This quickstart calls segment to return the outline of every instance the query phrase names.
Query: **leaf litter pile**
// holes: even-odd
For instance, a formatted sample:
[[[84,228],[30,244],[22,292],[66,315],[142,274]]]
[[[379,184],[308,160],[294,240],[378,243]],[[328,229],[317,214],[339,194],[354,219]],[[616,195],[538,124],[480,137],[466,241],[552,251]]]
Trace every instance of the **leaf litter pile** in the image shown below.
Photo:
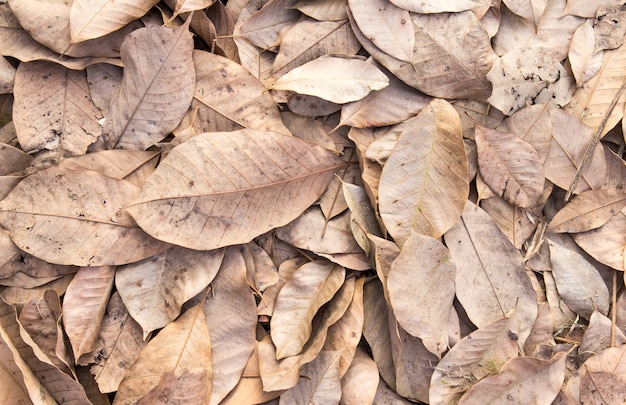
[[[626,97],[626,8],[617,0],[250,0],[171,0],[159,3],[148,0],[12,0],[0,2],[0,378],[0,404],[390,404],[415,403],[446,404],[615,404],[626,398],[626,292],[625,283],[626,208],[623,116]]]

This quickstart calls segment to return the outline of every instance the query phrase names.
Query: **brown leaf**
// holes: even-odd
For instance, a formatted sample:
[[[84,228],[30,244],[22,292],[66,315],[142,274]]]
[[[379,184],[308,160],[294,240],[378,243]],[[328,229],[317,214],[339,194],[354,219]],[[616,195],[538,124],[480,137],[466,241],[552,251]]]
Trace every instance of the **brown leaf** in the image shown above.
[[[610,189],[598,189],[583,192],[574,199],[556,214],[550,222],[548,230],[557,233],[572,233],[583,232],[597,228],[603,225],[626,206],[626,195],[621,191]]]
[[[106,176],[118,179],[124,179],[131,175],[133,172],[154,158],[158,156],[157,152],[132,150],[105,150],[97,152],[91,153],[63,160],[59,164],[60,167],[76,170],[91,170],[96,171]]]
[[[419,233],[437,238],[445,233],[459,218],[469,191],[468,167],[458,114],[450,104],[443,100],[433,100],[423,111],[414,118],[401,124],[405,130],[400,137],[382,171],[379,195],[380,213],[387,229],[396,242],[400,245],[404,244],[412,229]]]
[[[514,316],[510,318],[503,318],[482,327],[468,335],[453,347],[438,364],[433,374],[430,385],[429,396],[430,403],[456,403],[464,392],[475,382],[489,375],[498,373],[506,362],[518,356],[517,331],[517,324]]]
[[[21,63],[16,74],[14,115],[14,123],[20,143],[26,152],[34,152],[45,149],[57,152],[59,157],[77,156],[85,153],[88,146],[96,141],[97,137],[101,135],[102,129],[98,121],[102,116],[90,99],[86,78],[83,72],[73,71],[54,63],[43,61]]]
[[[289,404],[300,405],[313,404],[328,405],[337,404],[341,397],[341,386],[338,374],[339,351],[322,351],[318,357],[310,363],[303,366],[301,370],[301,377],[297,385],[282,394],[279,403],[284,405]]]
[[[436,239],[412,231],[398,256],[392,264],[388,276],[387,284],[391,307],[400,326],[412,335],[421,339],[428,350],[438,356],[448,349],[448,319],[455,293],[454,283],[456,268],[454,264],[450,262],[450,254],[447,248]]]
[[[395,5],[416,13],[433,13],[458,12],[468,10],[485,5],[485,0],[457,0],[453,1],[447,0],[427,0],[419,2],[419,3],[408,0],[391,0]]]
[[[296,218],[320,196],[334,173],[346,164],[326,150],[293,137],[250,130],[243,130],[229,133],[208,133],[196,136],[172,150],[143,187],[143,191],[127,209],[142,228],[157,238],[195,249],[212,249],[228,245],[248,242],[257,236],[272,229],[286,224]]]
[[[625,270],[623,248],[626,244],[626,208],[623,208],[620,212],[611,217],[607,223],[600,227],[589,231],[572,234],[575,241],[581,248],[595,259],[602,263],[621,271]]]
[[[147,13],[157,2],[156,0],[143,0],[139,2],[103,0],[77,0],[72,2],[69,14],[69,25],[72,44],[100,37],[115,31]]]
[[[120,50],[124,67],[124,75],[118,93],[112,98],[104,131],[104,141],[110,149],[115,147],[144,150],[162,139],[177,126],[190,105],[194,92],[196,76],[192,58],[193,40],[186,24],[177,28],[159,27],[145,27],[126,36]]]
[[[107,266],[99,267],[84,267],[79,270],[68,287],[63,302],[63,323],[73,349],[74,358],[78,359],[84,354],[93,350],[104,315],[109,297],[113,287],[115,272],[115,268]]]
[[[341,267],[328,262],[317,261],[306,264],[299,268],[279,292],[271,321],[272,339],[276,347],[276,359],[280,359],[298,354],[310,336],[312,331],[311,322],[320,307],[330,300],[339,289],[344,281],[345,269]]]
[[[379,376],[376,364],[370,356],[363,349],[358,348],[351,364],[346,373],[341,379],[342,393],[340,403],[342,405],[358,405],[373,404],[376,395]]]
[[[476,401],[487,403],[513,403],[517,404],[538,403],[549,404],[557,395],[563,382],[565,373],[566,352],[562,352],[555,355],[551,360],[545,361],[527,357],[516,357],[506,363],[499,374],[488,377],[472,386],[462,397],[458,405],[476,403]]]
[[[77,359],[78,364],[85,365],[91,365],[90,371],[94,376],[100,390],[104,393],[115,392],[127,371],[137,358],[147,342],[142,340],[142,331],[140,325],[131,318],[118,293],[116,291],[109,301],[94,348],[94,352],[84,355],[81,359]]]
[[[204,311],[211,342],[212,364],[212,386],[209,404],[219,404],[240,380],[243,371],[255,347],[255,329],[257,321],[255,299],[246,281],[246,273],[245,262],[241,253],[237,247],[227,248],[219,271],[211,283],[212,293],[208,294],[204,302]]]
[[[621,378],[612,373],[602,372],[597,372],[589,371],[581,378],[580,389],[580,398],[582,403],[617,404],[626,396],[626,382]]]
[[[207,385],[206,370],[202,368],[195,368],[187,370],[183,370],[180,376],[176,377],[173,371],[166,372],[162,375],[158,385],[153,388],[144,396],[135,403],[138,405],[177,405],[202,404],[206,399]]]
[[[366,36],[374,45],[396,59],[412,63],[414,56],[415,35],[409,11],[398,7],[387,0],[377,0],[365,2],[361,2],[357,0],[349,0],[348,2],[352,16],[362,34]]]
[[[138,400],[159,384],[162,375],[169,372],[180,376],[184,370],[195,370],[200,369],[204,370],[205,381],[203,385],[206,391],[200,397],[205,399],[199,403],[206,403],[206,397],[210,394],[211,384],[211,345],[205,317],[200,304],[190,308],[174,322],[165,327],[141,352],[135,363],[128,370],[125,377],[120,384],[116,397],[116,403],[123,404],[130,404]]]
[[[537,313],[536,295],[522,263],[521,254],[500,231],[492,220],[485,212],[468,201],[460,221],[449,231],[445,234],[444,239],[450,251],[457,268],[456,277],[456,291],[457,297],[473,323],[480,327],[491,323],[507,315],[509,311],[516,308],[519,328],[519,343],[522,348],[535,321]]]
[[[597,354],[610,347],[612,343],[611,336],[614,336],[615,346],[620,346],[626,343],[626,336],[619,327],[615,327],[610,319],[597,311],[594,311],[589,318],[589,323],[588,327],[585,331],[579,349],[579,361],[582,362],[592,355]]]
[[[234,129],[245,128],[276,132],[289,135],[289,130],[284,126],[275,103],[263,84],[242,66],[224,57],[203,51],[195,50],[193,54],[196,76],[195,94],[188,113],[183,119],[179,128],[184,126],[191,125],[197,133],[210,132],[229,131]]]
[[[475,137],[478,154],[478,160],[480,171],[484,180],[496,194],[502,197],[510,203],[523,208],[535,206],[544,189],[545,176],[540,156],[533,146],[512,134],[477,126],[475,133]]]
[[[47,170],[33,174],[16,186],[8,197],[0,202],[0,222],[10,231],[13,241],[23,250],[51,263],[68,264],[83,266],[117,265],[137,261],[164,250],[166,245],[155,241],[137,227],[128,215],[120,212],[139,192],[137,187],[125,181],[107,177],[92,171],[78,171],[53,167]]]
[[[337,21],[319,21],[306,18],[302,18],[287,31],[281,40],[279,51],[272,65],[272,77],[279,77],[299,66],[325,55],[355,55],[360,48],[360,44],[355,37],[347,20]]]
[[[334,21],[346,19],[347,17],[346,8],[348,1],[346,0],[305,0],[303,1],[299,1],[293,6],[304,14],[321,21],[322,20],[330,20]]]
[[[300,14],[297,10],[291,8],[290,6],[295,4],[296,0],[270,0],[259,10],[246,19],[240,29],[245,39],[256,46],[264,50],[276,45],[281,29],[291,25],[297,20]],[[253,5],[252,1],[249,5]]]
[[[127,309],[133,318],[142,326],[144,339],[154,330],[164,327],[180,315],[182,305],[206,288],[218,272],[224,255],[224,250],[202,251],[191,250],[180,247],[175,247],[147,259],[118,268],[116,272],[116,287]]]

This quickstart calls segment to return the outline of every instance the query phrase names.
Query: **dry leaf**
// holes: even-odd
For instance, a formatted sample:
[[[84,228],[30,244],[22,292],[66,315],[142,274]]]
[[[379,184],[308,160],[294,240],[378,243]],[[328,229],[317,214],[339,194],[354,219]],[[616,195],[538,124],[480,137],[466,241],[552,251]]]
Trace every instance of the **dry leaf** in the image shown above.
[[[56,168],[52,168],[29,176],[16,186],[5,200],[0,201],[0,223],[10,231],[13,241],[23,250],[39,258],[54,263],[86,266],[117,265],[137,261],[164,250],[166,245],[155,241],[137,227],[128,215],[119,211],[140,192],[137,187],[125,181],[107,177],[92,171],[79,171]]]
[[[206,288],[218,272],[224,255],[223,249],[205,252],[186,249],[181,247],[174,247],[144,260],[121,267],[117,269],[115,279],[116,287],[130,315],[142,326],[144,339],[154,330],[164,327],[177,318],[180,314],[183,304]]]
[[[112,266],[103,266],[99,267],[84,267],[79,270],[68,286],[63,302],[63,324],[73,349],[74,359],[78,359],[84,354],[93,350],[104,315],[109,297],[113,287],[115,270]]]
[[[299,268],[285,284],[278,294],[271,322],[272,340],[276,347],[276,359],[279,360],[286,357],[295,355],[299,353],[311,334],[311,322],[314,316],[321,306],[328,302],[339,289],[344,280],[345,274],[345,269],[329,262],[319,261],[306,264]]]
[[[540,156],[533,146],[512,134],[477,126],[475,133],[479,167],[484,180],[495,193],[510,203],[523,208],[527,208],[535,206],[544,189],[545,176]]]
[[[136,361],[128,370],[125,377],[120,384],[116,397],[116,404],[130,404],[140,399],[158,385],[164,373],[172,373],[179,376],[186,370],[199,368],[204,371],[205,380],[203,384],[206,391],[200,397],[205,399],[201,402],[206,404],[206,397],[210,394],[211,384],[211,345],[205,316],[201,304],[190,308],[174,322],[165,327],[162,331],[144,347]]]
[[[153,388],[144,396],[135,403],[138,405],[150,405],[165,404],[172,405],[199,404],[206,400],[207,383],[206,370],[199,367],[187,370],[183,370],[180,376],[176,377],[174,372],[170,371],[166,372],[162,375],[158,385]]]
[[[387,285],[391,307],[400,326],[412,335],[421,339],[428,350],[439,356],[448,349],[448,319],[455,293],[454,283],[456,268],[450,261],[449,252],[447,248],[437,240],[431,237],[419,234],[412,230],[410,235],[399,254],[391,266],[388,276]]]
[[[334,21],[347,19],[346,7],[348,2],[347,0],[306,0],[302,1],[299,1],[292,6],[304,14],[321,21],[324,20],[330,20]]]
[[[603,54],[602,52],[596,52],[595,45],[595,40],[593,22],[588,19],[584,24],[579,27],[574,34],[568,56],[576,82],[577,87],[580,87],[587,81],[597,74],[601,67]]]
[[[626,195],[621,191],[610,189],[599,189],[582,192],[555,215],[550,222],[548,230],[557,233],[572,233],[583,232],[597,228],[608,222],[612,216],[620,212],[626,205]]]
[[[374,66],[364,61],[357,59],[349,59],[337,57],[327,57],[313,60],[288,72],[280,77],[271,87],[276,90],[289,90],[297,93],[316,96],[329,101],[341,104],[362,99],[373,90],[379,90],[385,88],[389,83],[387,76]]]
[[[140,29],[127,36],[120,50],[124,67],[124,75],[118,92],[111,101],[109,112],[104,131],[104,140],[109,148],[137,149],[144,150],[162,139],[177,126],[190,105],[194,91],[196,78],[192,55],[193,41],[186,24],[177,28],[159,27],[148,27]]]
[[[299,405],[313,404],[328,405],[337,404],[341,396],[341,386],[338,371],[339,351],[322,351],[318,357],[310,363],[303,366],[301,370],[302,377],[296,386],[288,390],[281,396],[279,404],[284,405],[290,404]]]
[[[469,191],[468,167],[458,114],[449,103],[443,100],[433,100],[418,116],[402,124],[405,130],[400,137],[382,171],[380,187],[380,213],[387,229],[399,245],[404,244],[412,228],[417,232],[434,237],[438,237],[445,233],[459,218]]]
[[[296,218],[319,197],[332,177],[333,173],[345,166],[344,162],[322,148],[285,135],[248,130],[227,133],[208,133],[196,136],[172,150],[143,187],[143,191],[127,209],[142,228],[157,238],[190,248],[201,249],[212,249],[228,245],[248,242],[257,236],[272,229],[286,224]]]
[[[364,405],[373,404],[376,395],[379,378],[378,370],[374,361],[363,349],[359,348],[356,352],[355,356],[346,373],[342,378],[341,383],[342,393],[339,405]]]
[[[98,0],[77,0],[72,2],[69,14],[69,25],[72,44],[100,37],[117,30],[147,13],[158,1],[152,0],[143,0],[139,2],[128,1]]]
[[[485,6],[487,4],[482,0],[453,0],[455,1],[447,0],[427,0],[419,2],[415,2],[408,0],[392,0],[392,2],[399,7],[403,8],[416,13],[433,13],[458,12],[468,10],[479,7]]]
[[[557,395],[564,380],[565,372],[566,352],[561,352],[554,356],[551,360],[545,361],[528,357],[516,357],[506,363],[499,374],[488,377],[472,386],[463,396],[459,402],[460,405],[476,403],[476,401],[487,403],[502,403],[525,404],[532,403],[550,404]]]
[[[299,12],[289,7],[296,3],[296,0],[270,0],[265,5],[261,4],[263,7],[248,18],[246,18],[240,29],[244,37],[254,45],[264,50],[269,48],[275,45],[278,39],[280,31],[284,28],[289,26],[295,22],[299,16]],[[255,3],[251,2],[248,4],[252,5]]]
[[[577,244],[590,255],[595,259],[602,263],[622,271],[625,269],[623,248],[626,244],[626,208],[623,208],[620,212],[611,217],[607,223],[600,227],[589,231],[573,234],[572,236]]]
[[[522,263],[522,258],[520,253],[499,230],[493,221],[485,212],[468,201],[460,221],[449,231],[445,234],[444,238],[457,268],[456,277],[456,291],[457,297],[473,323],[480,327],[491,323],[507,315],[512,309],[517,308],[517,316],[519,328],[519,343],[522,348],[535,321],[537,314],[536,296]]]
[[[16,74],[14,114],[14,123],[20,143],[26,152],[34,152],[45,149],[56,152],[59,158],[84,154],[89,146],[101,135],[102,129],[98,121],[102,118],[101,114],[90,100],[86,77],[84,73],[68,69],[54,63],[43,61],[21,63]]]
[[[546,103],[550,102],[562,106],[568,104],[572,96],[571,92],[572,80],[558,60],[548,48],[532,47],[534,48],[523,48],[509,52],[496,61],[487,75],[487,77],[494,87],[493,92],[489,98],[489,103],[504,113],[510,115],[527,104]]]

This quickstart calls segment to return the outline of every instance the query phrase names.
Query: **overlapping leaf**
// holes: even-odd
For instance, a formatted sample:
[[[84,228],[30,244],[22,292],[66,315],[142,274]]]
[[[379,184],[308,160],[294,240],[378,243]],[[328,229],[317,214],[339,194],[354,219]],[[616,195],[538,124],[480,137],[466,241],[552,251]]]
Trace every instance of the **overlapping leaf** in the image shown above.
[[[284,135],[250,130],[242,130],[229,133],[207,133],[194,137],[185,143],[173,149],[145,184],[142,192],[127,209],[141,227],[156,238],[194,249],[212,249],[223,246],[248,242],[253,238],[276,227],[284,225],[297,217],[320,196],[335,172],[346,164],[321,148]]]

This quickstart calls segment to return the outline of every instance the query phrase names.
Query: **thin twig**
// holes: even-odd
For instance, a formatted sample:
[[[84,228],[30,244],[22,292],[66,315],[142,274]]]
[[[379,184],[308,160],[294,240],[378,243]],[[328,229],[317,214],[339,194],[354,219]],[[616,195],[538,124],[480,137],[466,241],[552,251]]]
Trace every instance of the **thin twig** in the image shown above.
[[[588,146],[579,164],[573,180],[565,196],[565,202],[568,202],[583,172],[585,171],[589,164],[595,147],[602,137],[602,133],[607,123],[609,118],[613,111],[626,87],[626,80],[624,80],[618,91],[615,95],[595,134],[591,142]]]
[[[616,327],[616,323],[617,301],[617,271],[615,270],[613,271],[612,294],[612,304],[611,317],[611,347],[615,347]]]

